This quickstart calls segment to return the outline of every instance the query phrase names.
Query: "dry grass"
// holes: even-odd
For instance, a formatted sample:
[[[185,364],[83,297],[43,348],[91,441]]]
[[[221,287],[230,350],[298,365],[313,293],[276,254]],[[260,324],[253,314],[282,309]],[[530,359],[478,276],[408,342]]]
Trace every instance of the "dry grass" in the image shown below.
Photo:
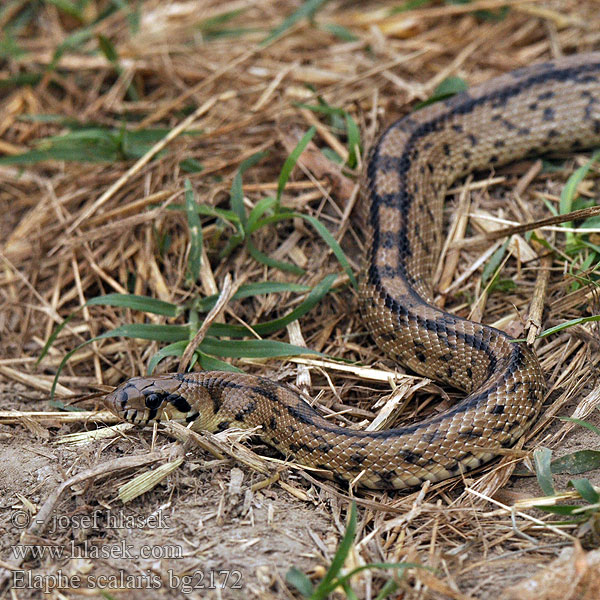
[[[6,411],[0,412],[0,440],[26,449],[29,440],[56,438],[56,428],[80,433],[93,419],[107,421],[106,415],[37,412],[52,410],[47,401],[54,375],[65,354],[92,337],[126,323],[181,324],[204,317],[193,309],[173,318],[107,306],[80,307],[91,298],[108,293],[135,293],[186,307],[196,298],[225,293],[210,322],[252,326],[287,314],[306,299],[306,293],[293,291],[230,300],[237,286],[259,281],[294,282],[313,288],[330,273],[339,274],[328,293],[298,324],[264,337],[313,349],[349,363],[320,359],[225,359],[242,369],[299,385],[327,415],[365,427],[395,407],[407,421],[439,409],[437,386],[402,374],[376,350],[357,314],[356,293],[329,246],[301,217],[259,229],[251,238],[257,251],[294,266],[298,275],[261,264],[241,244],[226,258],[220,254],[235,230],[224,221],[202,215],[203,246],[194,246],[184,209],[184,178],[189,179],[198,203],[229,210],[232,181],[242,162],[262,150],[269,154],[243,174],[243,205],[247,211],[277,192],[283,163],[309,128],[316,130],[281,196],[282,206],[318,219],[341,245],[356,273],[362,242],[356,191],[363,155],[384,125],[407,113],[415,102],[427,99],[445,78],[458,75],[473,84],[539,59],[600,47],[600,14],[595,0],[480,0],[467,4],[416,2],[413,10],[395,13],[375,4],[322,2],[310,20],[303,18],[270,36],[301,3],[238,0],[232,2],[147,0],[138,13],[119,10],[99,19],[113,3],[95,0],[69,15],[55,2],[10,1],[0,11],[0,26],[17,27],[4,39],[0,94],[0,150],[7,158],[37,148],[42,140],[88,128],[83,148],[72,140],[59,156],[56,144],[28,164],[0,164],[1,245],[0,250],[0,379]],[[598,346],[595,323],[585,323],[535,342],[551,391],[543,414],[527,441],[482,474],[426,487],[409,495],[356,492],[358,507],[357,541],[347,560],[347,568],[371,562],[417,561],[435,571],[411,570],[401,583],[397,598],[490,598],[553,558],[583,532],[575,526],[554,528],[543,513],[528,508],[511,516],[513,503],[540,494],[536,485],[507,483],[517,463],[538,445],[559,449],[575,424],[557,424],[557,415],[595,419]],[[558,207],[562,187],[574,169],[587,163],[587,155],[562,160],[560,169],[542,170],[538,160],[473,178],[452,190],[448,207],[449,234],[438,278],[439,302],[455,312],[502,328],[519,337],[578,317],[599,313],[588,248],[566,255],[565,234],[544,203]],[[236,440],[194,436],[171,427],[165,434],[122,432],[135,452],[159,445],[161,458],[173,461],[200,442],[219,472],[202,484],[221,486],[227,503],[251,494],[257,503],[275,495],[280,507],[293,499],[318,510],[329,524],[329,539],[310,538],[313,548],[297,547],[298,562],[321,574],[344,527],[348,491],[248,450]],[[56,391],[59,399],[107,390],[130,375],[143,373],[161,343],[113,337],[84,346],[68,360]],[[514,231],[501,275],[505,288],[490,290],[481,269],[505,240],[493,231],[545,219],[536,242],[527,241],[522,228]],[[90,470],[69,478],[84,497],[113,497],[124,479],[86,489],[102,470],[99,445]],[[293,597],[279,573],[266,578],[259,569],[248,577],[247,597]],[[150,513],[167,497],[174,504],[196,485],[175,472],[159,495],[137,498],[138,507]],[[390,573],[364,570],[352,584],[360,598],[374,598]],[[598,198],[597,165],[577,190],[584,200]],[[350,143],[343,109],[361,131],[362,151]],[[73,313],[40,365],[36,362],[52,331]],[[17,506],[32,490],[6,487],[7,506]],[[203,261],[197,280],[189,276],[189,255],[200,251]],[[247,470],[245,488],[233,485],[236,464]],[[304,107],[320,103],[340,110],[329,116]],[[178,369],[177,357],[161,361],[158,371]],[[61,160],[79,152],[102,162]],[[376,405],[372,398],[389,392],[393,382],[394,394]],[[221,506],[216,520],[236,522]],[[599,246],[598,232],[585,239]],[[174,450],[167,438],[180,440]]]

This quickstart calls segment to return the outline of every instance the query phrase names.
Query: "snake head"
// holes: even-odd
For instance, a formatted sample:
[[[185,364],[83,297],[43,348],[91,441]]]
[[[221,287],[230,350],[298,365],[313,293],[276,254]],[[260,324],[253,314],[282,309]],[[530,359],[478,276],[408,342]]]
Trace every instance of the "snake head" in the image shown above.
[[[134,377],[121,384],[104,398],[104,403],[107,409],[117,416],[128,422],[140,425],[145,425],[164,420],[171,420],[185,423],[195,419],[198,415],[183,396],[177,392],[182,383],[171,375],[151,377]]]

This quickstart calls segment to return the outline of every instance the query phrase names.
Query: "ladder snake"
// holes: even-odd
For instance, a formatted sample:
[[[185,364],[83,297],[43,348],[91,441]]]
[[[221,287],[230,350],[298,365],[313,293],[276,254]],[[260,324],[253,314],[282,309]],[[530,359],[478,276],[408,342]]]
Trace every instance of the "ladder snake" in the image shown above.
[[[464,391],[466,395],[449,409],[411,425],[387,430],[367,432],[334,425],[317,413],[293,389],[262,377],[236,373],[209,371],[131,378],[104,398],[108,408],[127,421],[144,425],[164,419],[193,422],[193,428],[217,432],[233,426],[245,428],[261,426],[260,437],[299,464],[325,469],[335,478],[376,489],[400,489],[415,486],[426,480],[437,481],[472,470],[514,444],[528,429],[541,409],[545,388],[544,377],[534,351],[497,329],[450,314],[432,304],[432,273],[438,259],[442,237],[442,212],[444,195],[452,182],[475,170],[557,150],[577,150],[600,144],[600,53],[580,54],[516,70],[415,112],[389,126],[372,150],[365,170],[362,197],[368,241],[360,287],[360,305],[363,319],[379,347],[402,365],[415,372]]]

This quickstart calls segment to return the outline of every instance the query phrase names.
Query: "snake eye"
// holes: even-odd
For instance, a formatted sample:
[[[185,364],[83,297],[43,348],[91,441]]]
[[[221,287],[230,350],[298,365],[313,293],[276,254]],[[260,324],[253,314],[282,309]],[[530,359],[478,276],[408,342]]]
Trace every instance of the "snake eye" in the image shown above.
[[[162,402],[163,398],[160,394],[152,393],[147,395],[145,399],[145,404],[148,409],[155,409],[159,408]]]

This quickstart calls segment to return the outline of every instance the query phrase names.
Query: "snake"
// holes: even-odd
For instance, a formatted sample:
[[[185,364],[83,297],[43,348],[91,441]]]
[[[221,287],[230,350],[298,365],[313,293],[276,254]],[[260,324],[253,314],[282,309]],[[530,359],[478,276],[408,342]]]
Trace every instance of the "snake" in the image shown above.
[[[258,435],[290,460],[315,469],[336,480],[374,489],[404,489],[463,475],[507,451],[531,428],[542,408],[546,387],[544,375],[533,348],[518,342],[499,329],[446,312],[433,303],[433,273],[441,252],[444,196],[452,183],[469,173],[552,152],[577,151],[600,144],[600,51],[573,55],[514,70],[408,114],[388,127],[371,149],[362,178],[361,201],[366,240],[359,286],[359,303],[362,320],[378,347],[389,357],[411,371],[463,392],[456,403],[417,422],[375,432],[337,425],[322,416],[295,389],[266,378],[238,372],[203,371],[132,377],[104,398],[105,405],[123,420],[143,426],[168,419],[186,424],[194,430],[217,432],[232,428],[257,428]]]

